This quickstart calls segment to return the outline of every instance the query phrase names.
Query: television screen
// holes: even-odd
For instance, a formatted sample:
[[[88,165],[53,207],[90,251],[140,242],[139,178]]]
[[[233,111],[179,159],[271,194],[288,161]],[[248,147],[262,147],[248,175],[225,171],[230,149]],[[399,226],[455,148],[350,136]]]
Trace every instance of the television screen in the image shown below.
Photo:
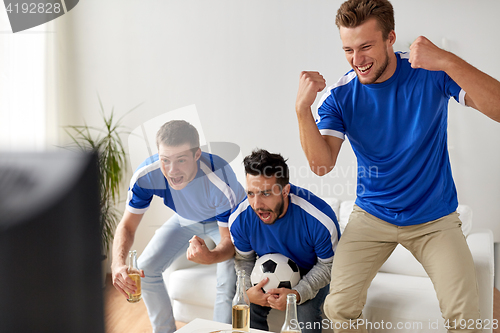
[[[103,305],[103,284],[101,272],[101,252],[100,248],[98,164],[96,154],[65,152],[25,153],[0,153],[0,332],[83,332],[104,332]]]

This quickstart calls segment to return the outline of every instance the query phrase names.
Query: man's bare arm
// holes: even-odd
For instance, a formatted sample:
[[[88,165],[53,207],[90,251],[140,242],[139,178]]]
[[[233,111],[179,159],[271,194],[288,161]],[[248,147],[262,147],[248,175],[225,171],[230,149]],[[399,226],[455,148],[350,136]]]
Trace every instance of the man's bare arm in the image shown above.
[[[326,136],[322,136],[318,129],[312,114],[311,107],[315,100],[318,92],[322,91],[326,87],[326,82],[319,72],[302,72],[300,77],[299,86],[296,103],[296,111],[298,120],[301,145],[308,161],[311,169],[314,173],[320,176],[324,175],[331,171],[335,165],[343,140],[336,137]]]
[[[465,101],[466,105],[470,106],[478,110],[495,121],[500,122],[500,82],[466,62],[454,54],[438,47],[426,38],[420,35],[410,47],[410,62],[413,68],[421,68],[434,71],[444,71],[466,92]]]
[[[114,237],[112,252],[112,265],[111,263],[113,286],[125,296],[127,296],[126,291],[130,293],[135,292],[135,284],[132,279],[128,276],[126,261],[128,253],[134,241],[135,233],[139,224],[142,219],[143,214],[134,214],[126,210],[124,213],[122,218],[116,229]],[[141,276],[144,277],[143,271],[141,271]]]

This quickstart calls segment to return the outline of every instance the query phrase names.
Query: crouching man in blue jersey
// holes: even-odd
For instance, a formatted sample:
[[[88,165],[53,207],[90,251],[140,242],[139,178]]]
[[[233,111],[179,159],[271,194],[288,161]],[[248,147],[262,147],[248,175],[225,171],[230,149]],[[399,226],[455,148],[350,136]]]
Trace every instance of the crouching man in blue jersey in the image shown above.
[[[139,258],[138,265],[142,275],[142,293],[154,331],[169,333],[176,330],[171,304],[164,282],[162,274],[178,256],[186,254],[189,260],[204,264],[217,263],[217,294],[214,309],[214,320],[231,324],[232,300],[235,290],[234,247],[231,241],[227,223],[230,213],[245,196],[243,188],[238,182],[233,171],[226,161],[215,155],[202,152],[199,147],[199,138],[197,130],[190,124],[181,120],[174,120],[163,125],[157,133],[158,154],[153,155],[141,164],[132,177],[129,188],[126,209],[118,226],[114,237],[112,270],[113,285],[124,295],[135,292],[136,285],[127,274],[126,257],[133,243],[135,232],[154,195],[163,199],[164,204],[177,213],[159,228]],[[206,235],[213,239],[217,245],[211,252],[200,237]]]
[[[230,216],[229,227],[236,250],[235,261],[236,270],[245,270],[246,276],[247,294],[251,303],[251,327],[268,331],[267,316],[272,308],[285,311],[287,294],[292,293],[296,294],[298,319],[303,332],[321,332],[321,307],[328,292],[333,256],[340,236],[340,232],[335,214],[328,204],[307,190],[290,184],[288,166],[280,154],[272,154],[264,150],[257,150],[243,160],[246,174],[247,197]],[[269,290],[265,294],[261,288],[269,279],[262,280],[259,284],[252,286],[249,277],[257,256],[261,256],[270,253],[279,253],[291,259],[300,267],[301,279],[293,289],[282,288]]]
[[[346,135],[357,158],[359,172],[369,170],[368,174],[358,173],[358,189],[356,203],[337,250],[333,264],[331,290],[325,301],[325,314],[341,329],[335,332],[367,332],[365,325],[351,330],[349,323],[361,317],[370,282],[398,244],[408,249],[424,267],[434,285],[445,322],[450,324],[449,332],[480,332],[482,328],[475,326],[470,330],[460,330],[460,322],[480,322],[478,292],[473,259],[461,229],[461,224],[456,211],[458,202],[447,149],[447,131],[448,101],[452,97],[461,104],[475,108],[496,121],[500,121],[500,82],[480,71],[453,54],[437,47],[425,37],[418,37],[410,48],[410,53],[394,53],[393,46],[396,40],[393,6],[386,0],[350,0],[343,3],[337,13],[336,20],[346,58],[353,69],[327,90],[319,104],[317,121],[313,119],[311,108],[317,94],[326,87],[325,79],[317,72],[302,72],[296,104],[302,146],[313,172],[321,176],[333,169],[343,141]]]

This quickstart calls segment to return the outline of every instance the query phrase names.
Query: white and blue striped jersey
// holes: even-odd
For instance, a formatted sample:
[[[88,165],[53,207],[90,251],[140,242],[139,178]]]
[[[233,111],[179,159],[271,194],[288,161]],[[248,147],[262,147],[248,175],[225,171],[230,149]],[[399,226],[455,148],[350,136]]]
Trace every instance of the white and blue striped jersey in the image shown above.
[[[450,97],[454,97],[457,101],[464,105],[465,92],[444,72],[412,68],[408,60],[410,54],[397,52],[396,56],[397,60],[397,69],[390,79],[381,83],[364,85],[359,82],[355,72],[351,70],[333,86],[328,88],[326,93],[319,102],[317,124],[321,134],[343,138],[346,134],[358,161],[357,190],[356,204],[371,214],[387,222],[401,226],[424,223],[447,215],[456,210],[458,202],[447,149],[447,132],[448,104]]]
[[[340,236],[340,231],[335,213],[326,202],[307,190],[290,184],[289,205],[285,215],[277,220],[272,224],[264,224],[250,206],[248,199],[242,201],[230,216],[229,225],[231,236],[237,251],[244,255],[255,253],[260,256],[270,253],[279,253],[291,259],[303,270],[308,271],[315,265],[318,260],[327,263],[332,262],[333,258]]]
[[[245,192],[228,163],[218,156],[203,152],[198,161],[198,171],[194,179],[181,190],[175,190],[170,187],[167,180],[161,171],[158,154],[153,155],[144,161],[134,173],[129,186],[126,209],[135,214],[142,214],[147,210],[154,195],[162,198],[165,204],[183,218],[193,222],[218,221],[219,226],[227,227],[228,218],[231,212],[242,199],[246,196]]]

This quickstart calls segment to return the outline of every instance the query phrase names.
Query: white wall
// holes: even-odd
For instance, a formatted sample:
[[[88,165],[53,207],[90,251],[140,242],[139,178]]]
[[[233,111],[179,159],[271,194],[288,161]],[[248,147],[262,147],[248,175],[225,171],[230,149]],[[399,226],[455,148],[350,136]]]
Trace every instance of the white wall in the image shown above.
[[[57,20],[59,71],[61,124],[85,121],[98,125],[98,93],[108,109],[113,107],[120,115],[139,103],[145,102],[137,111],[127,116],[124,123],[131,128],[162,113],[192,104],[196,105],[207,140],[234,142],[240,146],[244,156],[258,146],[288,157],[292,172],[291,182],[325,196],[335,196],[345,199],[354,198],[356,163],[348,143],[343,145],[336,172],[321,178],[315,176],[308,170],[306,160],[300,146],[294,106],[300,70],[320,70],[332,85],[349,67],[344,57],[334,20],[336,11],[342,0],[259,0],[255,1],[213,0],[155,1],[88,0],[80,2],[74,10]],[[496,16],[500,10],[500,2],[483,0],[423,0],[419,1],[393,0],[396,14],[397,49],[404,50],[419,35],[425,35],[440,46],[444,37],[448,48],[479,68],[500,79],[500,41],[497,35],[500,23]],[[494,232],[496,241],[500,241],[500,225],[497,220],[500,215],[500,126],[474,110],[464,108],[450,101],[449,142],[452,164],[460,201],[471,206],[474,211],[474,228],[491,228]],[[149,212],[140,227],[134,247],[141,251],[157,227],[171,213],[160,208],[156,213]]]

